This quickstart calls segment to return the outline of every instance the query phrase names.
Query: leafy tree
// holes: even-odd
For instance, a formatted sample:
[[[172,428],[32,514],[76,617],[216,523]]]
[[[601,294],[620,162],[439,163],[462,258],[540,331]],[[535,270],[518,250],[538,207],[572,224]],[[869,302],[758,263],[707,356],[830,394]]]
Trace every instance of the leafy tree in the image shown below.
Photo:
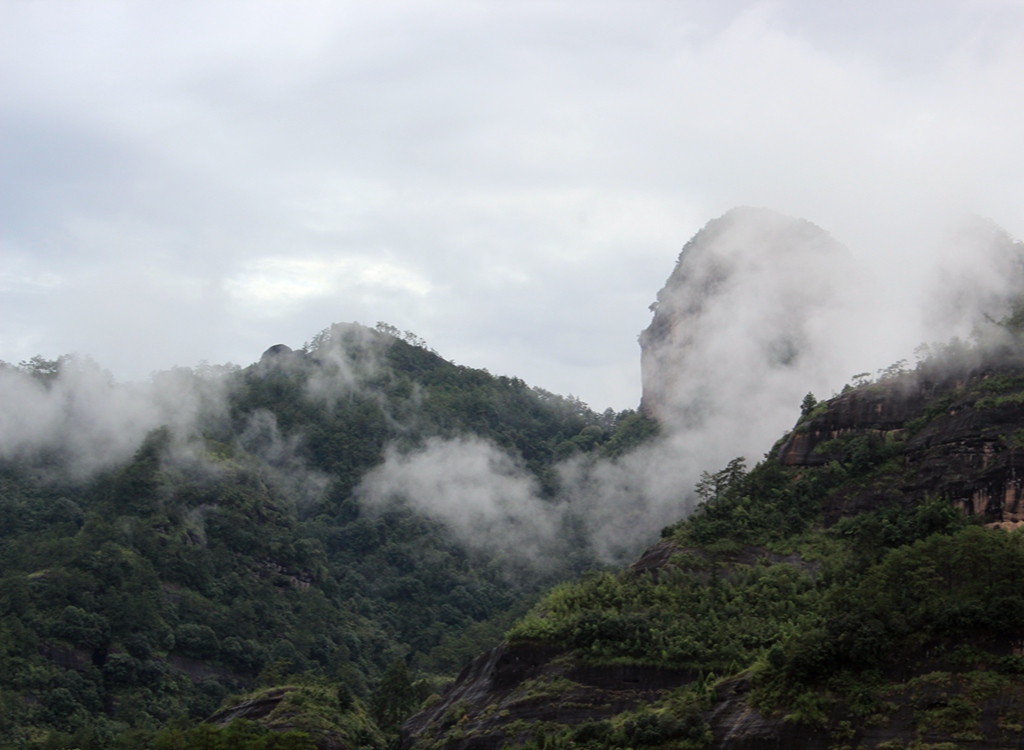
[[[409,672],[403,659],[393,661],[384,674],[371,699],[370,706],[371,713],[379,726],[387,733],[396,733],[403,720],[408,717],[424,698],[411,679]]]
[[[813,393],[808,392],[801,403],[801,417],[808,417],[814,410],[818,403]]]

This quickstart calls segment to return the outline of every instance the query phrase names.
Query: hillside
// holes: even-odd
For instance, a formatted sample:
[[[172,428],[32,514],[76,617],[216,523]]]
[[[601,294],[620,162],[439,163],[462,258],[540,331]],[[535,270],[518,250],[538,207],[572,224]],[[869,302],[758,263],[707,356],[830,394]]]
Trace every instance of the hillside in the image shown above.
[[[69,470],[81,446],[65,438],[85,398],[116,405],[123,387],[103,381],[84,391],[73,358],[5,366],[0,375],[42,402],[67,411],[47,448],[34,445],[6,455],[0,468],[0,746],[63,748],[140,747],[150,743],[211,742],[195,727],[232,696],[253,701],[254,689],[278,688],[292,719],[274,727],[305,731],[323,748],[335,743],[379,746],[430,688],[494,641],[546,586],[594,564],[585,541],[567,534],[559,565],[539,568],[467,542],[439,520],[398,499],[373,504],[357,493],[363,479],[376,467],[437,440],[466,435],[504,451],[517,472],[542,489],[556,481],[550,467],[567,454],[623,450],[643,436],[636,414],[596,414],[578,401],[530,388],[522,381],[452,364],[395,329],[340,325],[327,329],[301,350],[272,346],[258,363],[243,369],[179,370],[154,376],[155,388],[182,413],[192,401],[205,404],[185,427],[173,421],[150,432],[132,456],[86,472]],[[327,699],[335,716],[312,710]],[[91,441],[93,465],[103,443]]]
[[[405,748],[627,748],[1003,748],[1024,746],[1024,596],[1019,585],[1024,573],[1020,470],[1024,455],[1024,353],[1007,337],[1002,344],[940,346],[910,372],[901,363],[822,404],[806,398],[803,418],[749,472],[740,458],[716,474],[705,474],[697,489],[703,501],[692,516],[664,530],[662,539],[625,572],[593,574],[576,583],[558,585],[508,631],[505,644],[474,661],[442,697],[404,725]]]

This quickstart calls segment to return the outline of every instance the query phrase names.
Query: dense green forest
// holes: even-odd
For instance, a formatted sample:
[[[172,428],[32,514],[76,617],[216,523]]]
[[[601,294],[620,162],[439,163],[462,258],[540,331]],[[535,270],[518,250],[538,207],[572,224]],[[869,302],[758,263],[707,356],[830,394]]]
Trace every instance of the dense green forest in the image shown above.
[[[542,589],[596,565],[584,542],[568,547],[559,567],[536,570],[467,545],[443,526],[400,502],[368,509],[354,493],[364,475],[383,460],[386,449],[411,451],[431,438],[476,435],[516,457],[548,496],[558,488],[554,462],[573,454],[618,455],[656,432],[652,423],[632,412],[597,414],[580,402],[527,386],[523,381],[453,364],[389,326],[334,325],[298,351],[276,346],[251,367],[183,370],[158,376],[186,383],[216,376],[224,397],[184,435],[166,427],[151,431],[130,461],[82,478],[61,471],[61,454],[25,451],[0,463],[0,748],[190,747],[306,747],[333,738],[351,746],[382,747],[394,740],[399,722],[529,608]],[[283,687],[277,711],[289,718],[268,735],[272,720],[199,725],[222,707]],[[49,390],[71,361],[37,359],[9,368]]]

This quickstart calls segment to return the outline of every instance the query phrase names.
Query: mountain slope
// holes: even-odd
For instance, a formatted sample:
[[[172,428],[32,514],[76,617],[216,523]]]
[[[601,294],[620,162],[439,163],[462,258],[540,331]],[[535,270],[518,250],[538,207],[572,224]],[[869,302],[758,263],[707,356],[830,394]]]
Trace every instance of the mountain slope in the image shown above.
[[[129,461],[110,459],[98,473],[71,472],[69,456],[81,446],[55,433],[49,441],[5,452],[0,474],[0,746],[140,747],[164,725],[186,725],[210,716],[228,695],[260,686],[300,686],[298,696],[337,689],[352,697],[345,711],[354,727],[388,701],[375,698],[393,663],[413,665],[415,679],[448,674],[484,645],[489,645],[543,588],[591,563],[584,544],[568,545],[560,567],[538,570],[468,545],[444,525],[400,500],[372,505],[355,492],[364,477],[392,451],[399,455],[434,439],[465,435],[507,451],[515,470],[542,488],[552,480],[551,468],[558,456],[616,445],[615,422],[636,417],[596,414],[578,401],[535,390],[518,380],[455,365],[393,333],[352,325],[329,328],[303,350],[273,347],[252,367],[209,374],[181,370],[155,377],[155,387],[180,408],[209,397],[197,415],[151,431]],[[37,360],[1,373],[57,411],[125,387],[93,380],[90,393],[74,390],[74,362]],[[403,694],[399,716],[423,697],[419,688]],[[382,708],[374,716],[390,732],[395,710]],[[370,727],[368,744],[383,742],[377,727]],[[54,422],[75,425],[73,412]]]
[[[953,346],[936,352],[911,373],[896,365],[879,378],[821,404],[805,401],[805,416],[752,471],[735,461],[697,486],[704,501],[694,515],[676,525],[628,571],[558,586],[508,632],[506,644],[474,663],[439,701],[405,725],[405,747],[498,748],[506,743],[526,747],[824,748],[829,747],[1020,747],[1024,702],[1024,599],[1019,586],[1024,570],[1024,537],[1018,532],[1020,483],[1018,471],[1024,446],[1024,356],[1018,346]]]

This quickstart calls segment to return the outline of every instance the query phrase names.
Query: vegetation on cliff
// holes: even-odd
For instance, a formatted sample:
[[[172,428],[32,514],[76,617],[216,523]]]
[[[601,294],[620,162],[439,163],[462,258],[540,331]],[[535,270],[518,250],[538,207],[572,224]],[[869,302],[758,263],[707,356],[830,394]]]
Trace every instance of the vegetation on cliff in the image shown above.
[[[794,746],[951,748],[964,741],[1017,746],[1024,713],[1024,596],[1019,585],[1024,571],[1024,505],[1017,470],[1024,462],[1024,363],[1017,347],[954,344],[937,348],[911,372],[902,362],[821,405],[810,397],[794,430],[748,473],[741,458],[714,474],[705,474],[697,489],[703,501],[692,516],[664,530],[663,540],[628,571],[595,575],[557,586],[506,633],[512,648],[554,648],[565,675],[630,664],[678,675],[683,687],[625,701],[617,708],[591,707],[589,718],[563,711],[568,718],[505,731],[507,743],[530,748],[660,747],[685,748],[721,746],[718,705],[742,687],[745,704],[806,733]],[[467,707],[462,743],[475,726],[492,736],[495,729]],[[445,746],[444,733],[424,732],[423,745]],[[514,694],[498,707],[515,712]]]
[[[570,456],[619,456],[654,436],[657,425],[634,412],[596,414],[579,402],[445,361],[410,337],[391,331],[336,326],[297,351],[275,348],[249,369],[223,371],[224,408],[187,435],[166,427],[152,432],[130,460],[88,477],[62,471],[62,456],[36,452],[7,457],[0,472],[0,748],[51,748],[386,747],[396,742],[401,722],[421,704],[437,715],[406,744],[471,747],[475,737],[532,748],[715,747],[731,701],[841,748],[980,742],[1013,744],[1024,726],[1024,596],[1018,592],[1024,566],[1024,490],[1024,363],[1017,346],[950,344],[933,350],[913,371],[898,363],[821,404],[809,395],[794,428],[752,469],[740,458],[699,481],[697,512],[664,530],[661,541],[626,572],[601,571],[568,526],[561,564],[545,570],[520,566],[467,541],[407,503],[368,506],[357,488],[389,451],[412,451],[434,440],[472,434],[517,456],[545,498],[558,492],[557,462]],[[441,696],[443,681],[502,635],[538,662],[509,684],[501,695]],[[62,363],[36,360],[20,368],[46,389],[60,377]],[[614,674],[633,675],[622,688]]]

